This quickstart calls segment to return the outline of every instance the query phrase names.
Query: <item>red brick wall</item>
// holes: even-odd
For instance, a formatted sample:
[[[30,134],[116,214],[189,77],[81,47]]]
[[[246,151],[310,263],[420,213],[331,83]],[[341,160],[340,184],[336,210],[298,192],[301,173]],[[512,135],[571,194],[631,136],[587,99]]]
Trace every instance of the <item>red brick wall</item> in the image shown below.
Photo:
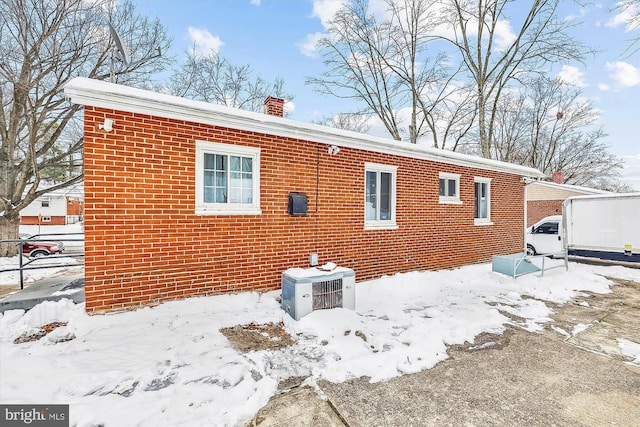
[[[74,198],[67,197],[67,215],[82,215],[83,209],[83,203],[81,200]]]
[[[555,215],[562,215],[562,205],[564,200],[536,200],[536,201],[527,201],[527,225],[530,226],[545,217]]]
[[[66,216],[51,216],[51,221],[46,221],[39,220],[39,216],[21,216],[21,220],[20,223],[24,225],[35,225],[39,224],[44,225],[66,225]]]
[[[86,308],[90,312],[126,309],[189,296],[253,290],[264,291],[281,287],[281,273],[289,267],[307,267],[309,252],[317,252],[321,264],[330,261],[355,270],[357,281],[375,278],[385,274],[425,269],[441,269],[490,260],[492,255],[520,252],[523,245],[523,188],[519,176],[363,151],[343,147],[337,155],[327,155],[327,145],[181,121],[85,107],[85,278]],[[261,215],[195,216],[195,140],[261,147]],[[364,230],[364,162],[372,162],[397,166],[397,230]],[[491,177],[491,216],[494,226],[474,226],[474,176]],[[441,171],[461,174],[460,189],[462,205],[438,204],[438,178]],[[288,193],[292,191],[306,192],[309,198],[309,216],[293,217],[287,214]],[[115,120],[114,130],[109,134],[97,128],[106,116]],[[318,198],[316,194],[316,168],[319,167]]]

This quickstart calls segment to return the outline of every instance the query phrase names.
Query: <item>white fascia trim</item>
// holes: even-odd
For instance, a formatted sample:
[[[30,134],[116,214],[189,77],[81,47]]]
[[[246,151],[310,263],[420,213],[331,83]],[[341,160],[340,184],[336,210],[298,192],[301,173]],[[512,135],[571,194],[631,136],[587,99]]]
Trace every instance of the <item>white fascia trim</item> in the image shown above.
[[[536,169],[435,148],[419,145],[308,123],[202,102],[86,78],[79,77],[72,80],[64,86],[65,95],[72,103],[129,112],[231,128],[351,148],[418,159],[515,174],[533,178],[545,178],[544,174]]]
[[[544,181],[536,181],[527,185],[539,185],[551,188],[582,193],[585,195],[611,194],[615,194],[608,191],[591,188],[586,187],[567,184],[558,184],[554,182]]]

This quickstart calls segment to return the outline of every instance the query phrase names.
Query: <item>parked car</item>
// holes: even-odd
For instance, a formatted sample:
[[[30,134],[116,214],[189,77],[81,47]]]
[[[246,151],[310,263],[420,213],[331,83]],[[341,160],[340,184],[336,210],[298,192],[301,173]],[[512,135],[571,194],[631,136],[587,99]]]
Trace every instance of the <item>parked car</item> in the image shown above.
[[[32,240],[30,235],[24,234],[20,234],[20,239],[24,240],[22,248],[23,255],[34,257],[47,256],[49,255],[63,253],[65,248],[63,243],[59,241],[46,241]]]
[[[555,254],[559,253],[563,250],[562,235],[562,215],[557,215],[544,218],[532,226],[526,233],[527,255],[547,254]]]

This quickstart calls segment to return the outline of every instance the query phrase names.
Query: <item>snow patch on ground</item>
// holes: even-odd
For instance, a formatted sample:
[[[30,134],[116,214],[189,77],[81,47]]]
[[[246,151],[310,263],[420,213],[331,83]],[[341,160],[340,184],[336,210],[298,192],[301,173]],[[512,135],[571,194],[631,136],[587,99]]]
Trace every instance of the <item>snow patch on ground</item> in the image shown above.
[[[569,273],[560,268],[545,273],[544,277],[534,274],[516,279],[491,272],[491,265],[485,264],[444,271],[404,273],[356,284],[356,310],[338,309],[315,311],[297,322],[287,315],[276,300],[280,292],[238,294],[186,299],[124,313],[90,316],[85,313],[83,304],[76,305],[68,300],[44,303],[27,312],[15,309],[0,316],[0,401],[5,404],[32,402],[62,403],[71,404],[71,425],[115,425],[169,426],[178,425],[245,425],[276,391],[278,382],[293,376],[308,376],[311,385],[318,380],[342,381],[363,376],[378,381],[430,368],[447,357],[447,345],[470,343],[482,332],[501,334],[508,323],[533,331],[540,331],[552,312],[542,300],[563,304],[583,292],[607,293],[612,283],[603,276],[624,276],[629,273],[623,267],[601,267],[571,264]],[[279,350],[255,351],[243,354],[233,349],[220,328],[251,323],[280,323],[296,340],[295,345]],[[51,322],[67,322],[39,341],[13,345],[16,338]]]
[[[72,271],[82,272],[82,260],[77,258],[65,257],[56,258],[42,257],[27,266],[30,267],[35,267],[74,264],[79,264],[79,267],[54,267],[42,269],[24,270],[24,283],[29,284],[50,277]],[[19,285],[20,281],[19,276],[19,271],[0,272],[0,286],[14,286]],[[12,257],[0,257],[0,270],[19,268],[19,258],[17,255]],[[23,263],[29,262],[29,258],[23,256]]]
[[[630,357],[635,359],[631,362],[640,366],[640,343],[636,343],[625,339],[618,339],[618,344],[623,354]]]
[[[578,324],[576,325],[575,325],[571,334],[573,336],[574,336],[584,331],[590,327],[590,325],[584,324]]]

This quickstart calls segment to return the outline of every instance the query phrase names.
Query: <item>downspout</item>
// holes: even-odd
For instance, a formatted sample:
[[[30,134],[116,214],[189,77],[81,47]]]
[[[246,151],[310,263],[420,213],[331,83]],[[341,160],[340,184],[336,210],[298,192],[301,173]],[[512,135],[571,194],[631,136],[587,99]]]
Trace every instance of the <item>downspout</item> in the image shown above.
[[[316,142],[317,151],[316,156],[316,177],[315,200],[315,225],[314,250],[317,255],[318,252],[319,226],[319,192],[320,170],[320,154],[321,144]]]
[[[528,188],[527,190],[528,184],[526,180],[524,182],[524,216],[523,233],[522,238],[523,236],[523,252],[526,256],[527,250],[526,236],[528,224],[528,202],[527,204],[528,198]]]
[[[563,201],[562,212],[562,225],[563,223],[562,239],[563,249],[565,253],[565,256],[568,256],[569,243],[568,238],[568,219],[567,219],[570,209],[568,208],[572,203],[571,196]]]

